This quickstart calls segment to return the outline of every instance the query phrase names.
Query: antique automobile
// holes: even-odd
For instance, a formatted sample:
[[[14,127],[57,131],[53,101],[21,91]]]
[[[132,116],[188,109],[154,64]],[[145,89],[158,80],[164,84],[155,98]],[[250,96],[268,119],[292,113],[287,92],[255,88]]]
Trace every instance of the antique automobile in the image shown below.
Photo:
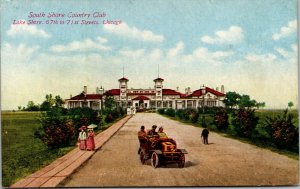
[[[163,165],[177,163],[179,168],[183,168],[185,164],[185,155],[188,152],[184,149],[177,149],[176,141],[171,138],[161,138],[155,137],[151,138],[145,137],[143,138],[139,138],[140,146],[138,152],[140,156],[140,160],[142,164],[145,164],[146,160],[150,159],[151,163],[151,165],[155,168]]]

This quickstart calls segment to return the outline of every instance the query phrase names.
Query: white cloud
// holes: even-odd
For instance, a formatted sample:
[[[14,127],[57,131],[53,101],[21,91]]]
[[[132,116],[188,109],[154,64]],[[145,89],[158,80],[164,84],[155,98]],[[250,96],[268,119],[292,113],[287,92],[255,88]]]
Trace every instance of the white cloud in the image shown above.
[[[181,53],[184,48],[184,43],[181,41],[176,44],[176,47],[173,48],[168,51],[167,54],[168,57],[175,57]]]
[[[94,41],[89,38],[86,39],[82,41],[74,41],[66,45],[55,45],[50,47],[50,50],[53,52],[64,52],[81,51],[85,51],[102,50],[107,51],[112,49],[110,48],[112,47],[102,44],[107,42],[107,39],[99,37],[97,37],[97,41]]]
[[[140,49],[134,50],[122,49],[124,50],[120,50],[120,54],[127,57],[133,58],[137,58],[141,57],[145,55],[144,53],[145,51],[144,49]]]
[[[243,29],[240,27],[236,26],[232,26],[227,30],[222,30],[215,32],[215,36],[212,37],[208,36],[203,36],[201,39],[202,42],[210,44],[228,44],[237,43],[241,42],[244,38]]]
[[[289,55],[290,53],[284,49],[282,48],[275,48],[276,51],[281,55],[286,58],[290,56]]]
[[[285,49],[281,48],[274,48],[278,53],[279,54],[285,58],[286,59],[292,60],[294,61],[298,61],[296,60],[298,52],[297,51],[297,46],[298,45],[294,44],[292,45],[291,46],[291,50],[293,51],[289,51]]]
[[[98,40],[96,41],[99,41],[101,43],[107,43],[108,41],[106,38],[100,37],[95,38]]]
[[[271,62],[275,60],[277,58],[276,55],[270,53],[268,54],[259,55],[255,54],[250,54],[246,55],[245,59],[248,61],[253,62],[257,62],[262,63]]]
[[[183,62],[188,62],[201,61],[207,63],[216,63],[220,61],[220,60],[233,55],[234,53],[231,51],[218,51],[212,52],[207,49],[208,48],[201,47],[196,49],[195,49],[192,54],[184,55],[182,56],[183,60]]]
[[[153,42],[163,42],[164,40],[164,36],[155,34],[151,31],[147,30],[139,30],[138,28],[134,27],[129,27],[124,21],[123,23],[119,25],[107,24],[104,25],[104,29],[109,32],[114,34],[117,35],[130,38],[137,39],[142,41]]]
[[[297,31],[297,20],[293,20],[293,21],[288,22],[287,26],[285,26],[281,27],[280,31],[279,32],[272,35],[272,39],[276,41],[284,37],[286,37],[293,33]]]
[[[297,53],[298,52],[298,48],[297,44],[293,44],[292,47],[293,51]]]
[[[1,52],[2,56],[1,59],[11,61],[13,63],[7,63],[10,64],[14,63],[15,62],[20,63],[29,61],[32,57],[33,54],[37,52],[40,47],[38,46],[36,46],[30,47],[22,43],[17,46],[14,46],[9,43],[4,43],[3,48],[1,48]],[[3,62],[1,63],[5,63],[7,62]]]
[[[49,38],[50,36],[51,35],[41,29],[39,29],[34,25],[22,24],[18,24],[20,25],[11,25],[10,29],[7,31],[7,35],[11,36],[20,35],[29,34],[35,36],[46,38]]]

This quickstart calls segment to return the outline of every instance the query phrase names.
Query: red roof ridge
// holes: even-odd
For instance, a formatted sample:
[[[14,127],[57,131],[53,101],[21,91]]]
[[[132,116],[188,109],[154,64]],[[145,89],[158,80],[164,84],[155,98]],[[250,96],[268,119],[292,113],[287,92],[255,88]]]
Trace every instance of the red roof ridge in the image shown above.
[[[127,78],[123,77],[118,80],[119,81],[123,81],[121,80],[129,81]]]
[[[141,96],[138,96],[132,99],[133,100],[149,100],[151,99],[145,96],[139,95]]]
[[[160,80],[163,81],[165,80],[159,77],[153,80],[154,81]]]

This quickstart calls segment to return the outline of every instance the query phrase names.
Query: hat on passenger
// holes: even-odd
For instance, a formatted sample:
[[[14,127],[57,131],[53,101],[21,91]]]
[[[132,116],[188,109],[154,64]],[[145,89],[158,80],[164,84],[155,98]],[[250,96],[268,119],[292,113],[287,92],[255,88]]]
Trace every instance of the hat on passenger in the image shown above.
[[[154,129],[158,127],[155,125],[152,126],[153,130]]]

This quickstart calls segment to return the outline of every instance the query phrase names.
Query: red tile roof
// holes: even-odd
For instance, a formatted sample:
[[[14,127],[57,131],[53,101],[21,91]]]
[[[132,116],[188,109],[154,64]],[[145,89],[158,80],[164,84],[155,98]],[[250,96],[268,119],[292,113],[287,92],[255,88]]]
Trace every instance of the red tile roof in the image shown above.
[[[119,81],[123,81],[121,80],[129,81],[127,78],[124,77],[118,80]]]
[[[163,89],[162,92],[163,95],[181,95],[181,93],[171,89]]]
[[[98,94],[88,94],[84,95],[83,93],[80,94],[75,96],[70,99],[67,100],[98,100],[102,99],[102,95]]]
[[[164,79],[157,77],[159,78],[157,78],[152,81],[164,81]]]
[[[187,97],[187,94],[182,94],[181,93],[180,98],[184,98]]]
[[[205,87],[205,93],[209,92],[217,96],[225,96],[225,94],[215,90],[208,87]],[[202,95],[202,89],[197,89],[199,90],[195,90],[192,94],[185,96],[188,97],[198,97]]]
[[[139,96],[132,99],[133,100],[150,100],[148,97],[144,96]]]
[[[116,95],[120,95],[120,89],[112,89],[107,91],[103,94],[105,95],[110,96]]]
[[[135,95],[155,95],[155,93],[127,93],[128,96]]]

